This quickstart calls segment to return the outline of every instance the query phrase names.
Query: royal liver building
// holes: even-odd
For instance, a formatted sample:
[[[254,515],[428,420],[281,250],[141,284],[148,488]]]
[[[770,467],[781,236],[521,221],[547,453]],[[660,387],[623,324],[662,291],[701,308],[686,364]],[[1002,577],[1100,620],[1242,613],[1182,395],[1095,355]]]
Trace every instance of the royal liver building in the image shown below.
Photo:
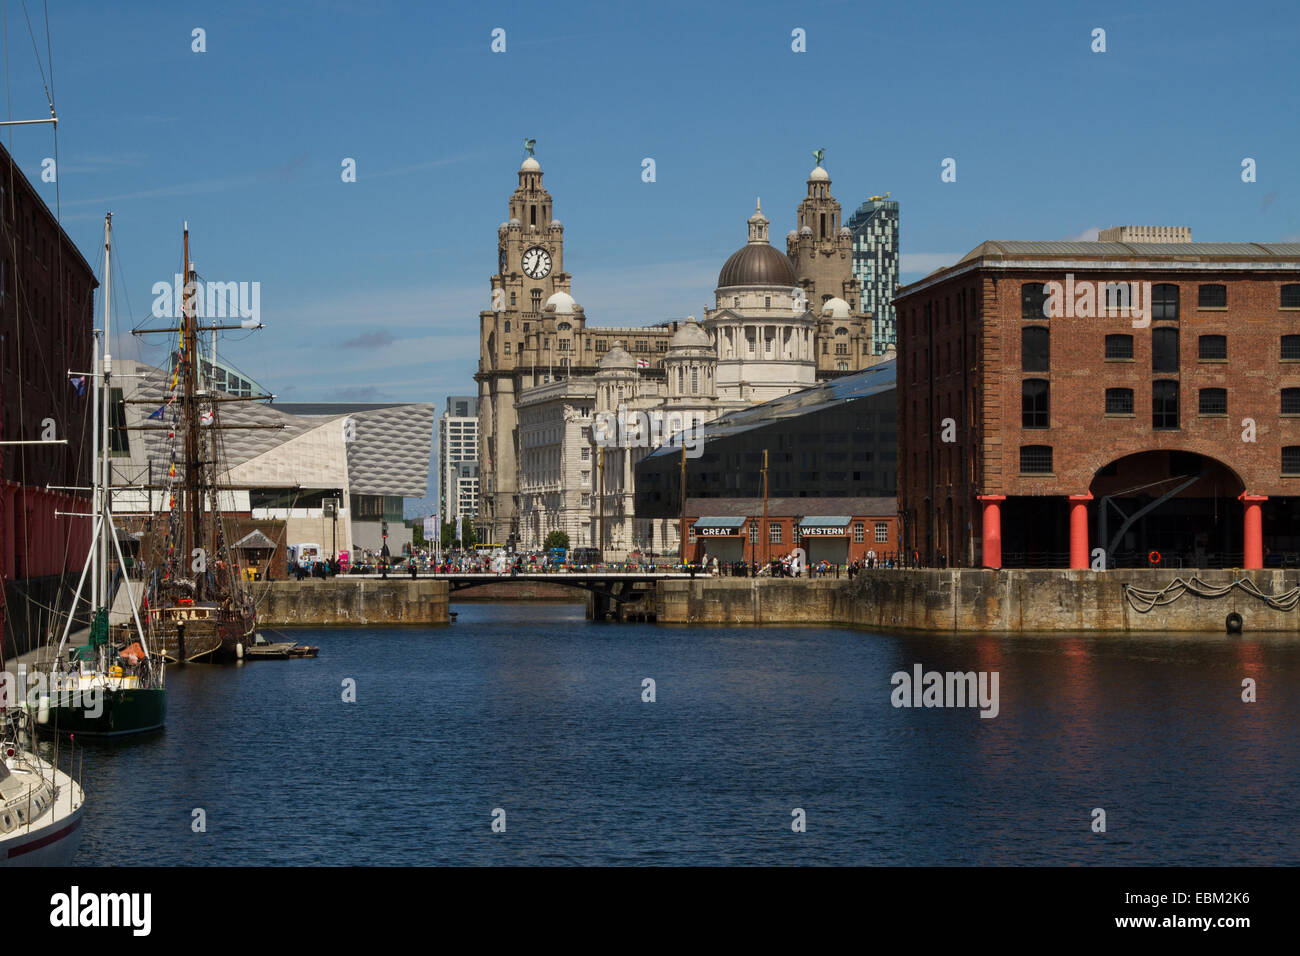
[[[769,221],[759,205],[746,222],[746,243],[721,266],[714,303],[702,316],[626,328],[594,327],[572,295],[572,275],[564,270],[564,227],[552,215],[552,196],[543,188],[541,165],[530,155],[521,165],[507,220],[500,225],[498,270],[491,278],[492,308],[480,313],[479,411],[480,463],[479,541],[525,550],[540,548],[550,531],[564,530],[572,547],[601,547],[606,560],[620,560],[632,551],[672,552],[678,548],[676,521],[638,519],[632,510],[634,465],[674,431],[874,364],[870,315],[860,312],[858,281],[852,277],[852,237],[841,221],[841,205],[831,196],[829,174],[819,165],[811,172],[783,253],[769,242]]]

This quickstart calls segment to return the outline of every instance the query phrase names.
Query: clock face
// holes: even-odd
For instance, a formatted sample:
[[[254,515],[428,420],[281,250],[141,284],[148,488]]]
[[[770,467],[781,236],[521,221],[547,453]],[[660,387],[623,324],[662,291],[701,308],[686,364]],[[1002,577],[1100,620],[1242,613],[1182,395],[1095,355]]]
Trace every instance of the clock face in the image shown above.
[[[534,279],[541,279],[550,274],[552,262],[550,254],[543,248],[534,246],[525,251],[522,258],[522,267],[525,274]]]

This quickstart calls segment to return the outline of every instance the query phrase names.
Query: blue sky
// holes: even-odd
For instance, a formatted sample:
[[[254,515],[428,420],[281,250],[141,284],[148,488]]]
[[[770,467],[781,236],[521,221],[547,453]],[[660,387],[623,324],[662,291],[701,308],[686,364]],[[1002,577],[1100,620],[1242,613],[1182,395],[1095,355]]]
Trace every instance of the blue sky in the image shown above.
[[[123,288],[116,309],[146,324],[153,285],[178,271],[181,221],[191,222],[193,257],[205,279],[261,282],[262,333],[229,335],[222,354],[284,400],[423,400],[474,391],[478,310],[486,308],[497,237],[526,137],[533,137],[566,235],[566,263],[576,297],[593,325],[635,324],[698,313],[711,298],[718,267],[739,246],[758,195],[779,239],[790,227],[819,145],[846,214],[869,195],[889,191],[900,203],[904,282],[953,261],[985,238],[1061,239],[1120,223],[1189,225],[1196,240],[1276,240],[1300,237],[1294,4],[1110,3],[1077,4],[655,3],[442,4],[414,2],[49,2],[54,88],[60,118],[58,199],[64,226],[89,258],[96,256],[104,211],[113,210]],[[6,57],[12,118],[43,116],[46,102],[20,5],[9,4]],[[55,144],[48,126],[5,131],[5,141],[34,182]],[[43,59],[45,42],[40,3],[28,0]],[[943,158],[957,160],[957,182],[940,182]],[[357,161],[357,183],[340,181],[345,156]],[[1256,159],[1258,182],[1240,180],[1244,157]],[[506,53],[491,53],[491,31],[506,29]],[[190,51],[195,27],[206,30],[207,53]],[[640,180],[644,157],[655,158],[657,182]],[[807,53],[790,50],[794,28],[806,30]],[[1106,53],[1089,49],[1097,27],[1106,30]],[[40,183],[48,204],[56,206],[55,185]]]

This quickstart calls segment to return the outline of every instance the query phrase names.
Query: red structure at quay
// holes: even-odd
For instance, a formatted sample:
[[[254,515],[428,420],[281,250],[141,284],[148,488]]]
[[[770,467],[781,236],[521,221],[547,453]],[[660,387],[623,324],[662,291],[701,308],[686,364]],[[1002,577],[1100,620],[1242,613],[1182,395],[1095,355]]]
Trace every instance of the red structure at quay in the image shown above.
[[[88,512],[88,494],[68,490],[91,484],[91,381],[70,381],[68,373],[90,373],[92,362],[92,325],[96,282],[93,271],[9,154],[0,146],[0,360],[0,441],[0,484],[0,637],[6,657],[28,650],[38,638],[65,577],[81,572],[92,532],[90,519],[59,515]]]
[[[899,496],[904,550],[918,550],[925,564],[964,567],[1231,567],[1300,566],[1300,243],[1193,243],[1188,230],[1174,227],[1116,227],[1094,242],[984,242],[956,264],[901,289],[897,297],[898,341]]]
[[[741,563],[762,565],[802,548],[807,564],[843,565],[866,560],[871,552],[882,565],[886,560],[903,561],[898,552],[897,500],[891,497],[780,497],[764,500],[760,498],[688,498],[685,521],[687,528],[687,557],[693,564],[718,559],[720,566]]]

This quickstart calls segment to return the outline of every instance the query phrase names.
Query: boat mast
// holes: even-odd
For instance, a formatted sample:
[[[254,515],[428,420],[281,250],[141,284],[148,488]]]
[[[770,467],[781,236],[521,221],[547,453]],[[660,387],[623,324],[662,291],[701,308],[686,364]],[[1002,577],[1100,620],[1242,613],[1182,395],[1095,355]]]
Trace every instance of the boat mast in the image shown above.
[[[100,470],[97,495],[100,515],[106,515],[110,508],[110,420],[112,412],[110,382],[111,374],[111,317],[112,301],[111,282],[112,278],[111,259],[111,211],[106,214],[104,228],[105,262],[104,286],[105,292],[104,329],[104,339],[101,382],[102,390],[102,431],[98,445],[102,460],[95,463]],[[105,519],[102,533],[96,544],[99,551],[99,569],[104,578],[101,597],[106,605],[111,599],[111,586],[108,570],[111,555],[107,537],[115,532]]]
[[[184,229],[184,263],[183,354],[184,360],[182,369],[184,401],[186,460],[186,483],[185,506],[187,510],[187,541],[183,560],[193,561],[193,550],[204,545],[201,522],[204,503],[201,491],[201,470],[195,379],[197,335],[193,301],[194,288],[189,253],[188,222]],[[195,578],[195,600],[204,598],[206,573],[196,573]]]
[[[93,528],[98,529],[103,510],[100,495],[99,478],[99,417],[100,381],[99,340],[97,331],[92,328],[92,358],[90,387],[92,391],[92,494],[93,510],[95,518]],[[92,613],[99,607],[100,559],[99,541],[97,536],[90,542],[91,582],[90,609]],[[75,602],[69,613],[69,626],[76,609]]]

